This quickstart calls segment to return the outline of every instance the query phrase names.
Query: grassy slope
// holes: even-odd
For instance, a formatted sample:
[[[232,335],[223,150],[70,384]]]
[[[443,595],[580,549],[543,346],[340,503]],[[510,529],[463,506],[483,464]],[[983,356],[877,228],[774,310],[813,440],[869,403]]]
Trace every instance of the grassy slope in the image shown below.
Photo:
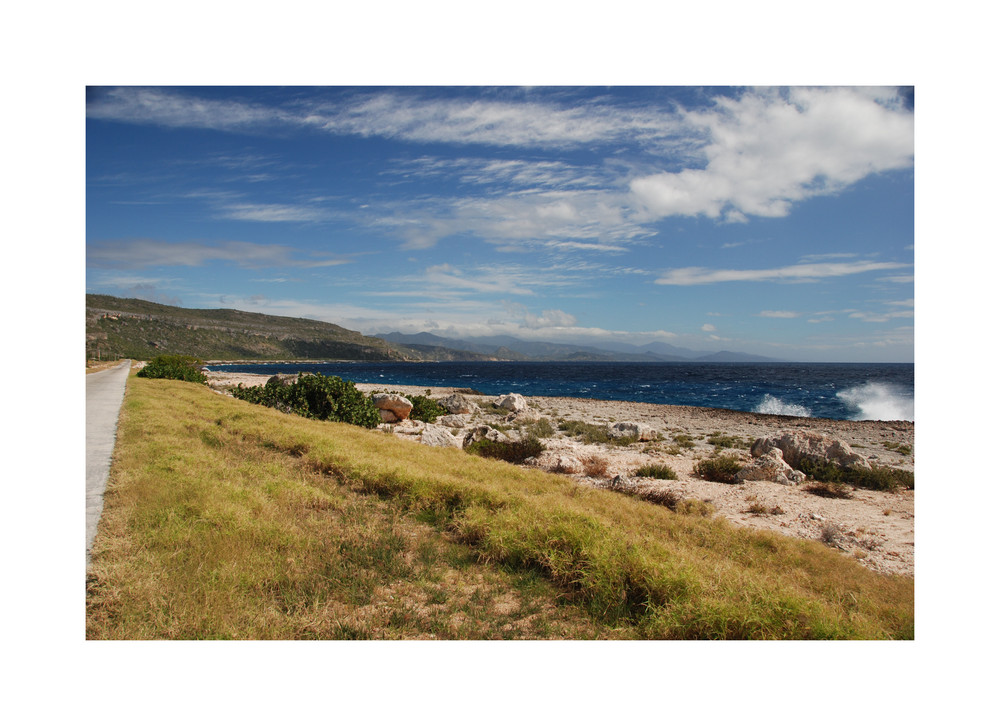
[[[164,352],[195,356],[206,360],[267,359],[302,359],[397,360],[405,358],[396,348],[379,339],[369,337],[333,324],[308,319],[273,316],[227,309],[210,310],[181,308],[135,299],[124,299],[101,295],[87,295],[87,355],[96,357],[98,346],[103,357],[115,356],[147,359]],[[103,317],[105,312],[119,314],[116,319]]]
[[[913,579],[879,576],[820,545],[682,515],[610,492],[585,489],[562,477],[399,440],[379,432],[302,419],[219,396],[199,385],[131,378],[88,590],[88,638],[229,637],[233,638],[374,637],[913,638]]]

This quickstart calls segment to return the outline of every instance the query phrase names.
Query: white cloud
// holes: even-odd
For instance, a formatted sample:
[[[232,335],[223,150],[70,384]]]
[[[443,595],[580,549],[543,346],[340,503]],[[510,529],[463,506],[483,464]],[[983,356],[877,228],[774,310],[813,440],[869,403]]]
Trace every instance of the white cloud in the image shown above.
[[[549,310],[543,310],[540,316],[529,313],[526,314],[524,319],[526,327],[533,329],[551,328],[555,327],[566,328],[575,326],[578,320],[572,315],[563,311],[555,309]]]
[[[788,319],[799,317],[799,313],[791,311],[769,310],[765,310],[758,313],[758,316],[767,318]]]
[[[737,99],[719,97],[714,108],[685,113],[685,122],[708,138],[702,150],[705,166],[633,178],[630,187],[636,202],[652,219],[676,215],[689,216],[727,217],[732,221],[744,221],[747,215],[770,217],[786,216],[793,202],[838,191],[874,172],[908,168],[913,164],[914,130],[912,113],[898,110],[898,104],[887,102],[866,89],[842,88],[794,88],[788,91],[764,90],[747,93]]]
[[[331,258],[310,260],[297,257],[298,253],[295,249],[283,245],[230,241],[215,243],[193,242],[170,242],[152,239],[127,239],[90,242],[87,246],[87,265],[94,268],[133,269],[166,266],[198,267],[214,261],[230,262],[244,268],[260,268],[276,266],[317,267],[345,264],[350,260],[342,258]]]
[[[717,329],[714,325],[706,323],[701,326],[701,330],[704,332],[716,332]]]
[[[711,269],[699,267],[679,268],[667,271],[663,276],[656,280],[656,284],[685,286],[726,282],[802,282],[831,277],[836,277],[886,269],[893,269],[910,266],[904,263],[852,262],[848,263],[821,263],[793,265],[779,268],[742,270],[732,269]]]
[[[220,208],[221,217],[243,221],[278,222],[311,222],[322,221],[329,218],[329,214],[318,208],[299,205],[275,204],[229,204]]]

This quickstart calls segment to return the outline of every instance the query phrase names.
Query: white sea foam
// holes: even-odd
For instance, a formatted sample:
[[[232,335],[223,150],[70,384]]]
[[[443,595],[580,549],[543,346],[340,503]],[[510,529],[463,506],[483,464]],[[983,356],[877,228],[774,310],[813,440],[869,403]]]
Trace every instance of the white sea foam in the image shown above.
[[[914,399],[897,388],[885,383],[867,383],[862,385],[837,392],[837,397],[856,412],[851,420],[914,420]]]
[[[765,394],[764,399],[755,407],[754,412],[758,413],[783,415],[805,417],[811,417],[811,410],[801,405],[787,403],[776,397],[769,394]]]

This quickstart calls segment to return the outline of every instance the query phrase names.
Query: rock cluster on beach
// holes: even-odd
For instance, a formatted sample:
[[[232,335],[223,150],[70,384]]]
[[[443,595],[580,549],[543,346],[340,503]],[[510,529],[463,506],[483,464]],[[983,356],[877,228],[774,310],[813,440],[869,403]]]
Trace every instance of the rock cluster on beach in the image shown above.
[[[377,395],[375,401],[385,422],[379,427],[389,434],[425,445],[461,449],[483,439],[513,442],[532,435],[540,439],[546,449],[525,464],[568,476],[583,485],[612,489],[612,481],[647,492],[660,492],[664,501],[707,502],[716,515],[738,525],[774,530],[790,536],[822,541],[878,572],[913,574],[914,490],[888,492],[854,489],[847,499],[827,498],[810,493],[806,477],[798,468],[806,459],[863,468],[875,465],[913,470],[914,423],[902,421],[846,421],[804,418],[714,409],[572,398],[528,397],[515,393],[499,396],[476,395],[456,389],[395,386],[388,392],[384,386],[357,384],[359,390]],[[704,480],[694,472],[699,462],[719,455],[736,458],[742,464],[734,485]],[[427,395],[448,412],[430,424],[411,420],[408,396]],[[210,384],[222,389],[236,384],[255,385],[267,379],[260,376],[209,373]],[[567,422],[584,422],[607,433],[606,440],[591,443],[563,428]],[[677,479],[661,480],[635,476],[638,471],[651,465],[670,467]]]

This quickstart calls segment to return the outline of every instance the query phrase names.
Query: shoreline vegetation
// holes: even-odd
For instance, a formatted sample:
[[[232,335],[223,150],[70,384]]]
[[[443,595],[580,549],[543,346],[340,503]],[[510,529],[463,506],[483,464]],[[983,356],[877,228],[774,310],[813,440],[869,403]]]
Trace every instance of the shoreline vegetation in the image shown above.
[[[88,580],[87,638],[380,638],[558,638],[913,639],[913,490],[875,491],[847,486],[849,498],[828,497],[774,482],[719,483],[696,476],[698,463],[722,455],[746,458],[750,441],[788,428],[838,436],[872,461],[912,472],[913,423],[807,419],[649,404],[531,397],[529,420],[509,420],[485,397],[474,396],[480,412],[469,416],[469,426],[489,425],[514,440],[527,428],[541,433],[545,450],[526,467],[479,457],[454,447],[419,443],[433,427],[461,434],[458,418],[439,423],[403,421],[371,429],[312,420],[220,395],[236,385],[259,385],[266,375],[208,373],[209,385],[129,377],[116,452]],[[578,421],[606,431],[615,421],[640,423],[656,431],[655,439],[625,443],[589,441]],[[356,384],[365,393],[381,391],[441,398],[455,390]]]

